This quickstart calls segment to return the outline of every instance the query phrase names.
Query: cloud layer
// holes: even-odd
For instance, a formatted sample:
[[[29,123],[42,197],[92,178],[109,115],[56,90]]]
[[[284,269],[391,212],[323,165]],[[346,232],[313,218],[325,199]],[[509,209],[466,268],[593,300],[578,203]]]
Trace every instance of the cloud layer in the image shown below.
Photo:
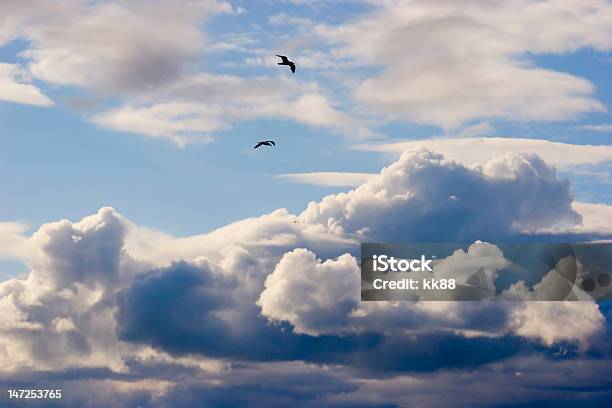
[[[27,277],[1,282],[0,379],[29,381],[41,372],[73,378],[95,378],[101,389],[115,390],[118,406],[126,403],[164,406],[181,394],[188,405],[201,395],[219,403],[233,397],[235,386],[247,391],[243,399],[264,398],[265,404],[294,405],[297,389],[270,372],[284,372],[292,379],[311,378],[302,398],[316,405],[330,405],[343,391],[350,402],[363,393],[372,401],[387,401],[377,391],[411,376],[428,376],[452,370],[485,369],[509,358],[518,366],[533,356],[561,351],[589,364],[588,352],[610,352],[601,342],[607,328],[603,314],[595,303],[520,303],[359,302],[359,267],[356,259],[359,239],[370,237],[383,241],[420,239],[419,230],[431,239],[465,239],[479,235],[521,238],[521,229],[577,221],[567,184],[537,157],[516,155],[492,161],[482,169],[470,169],[431,152],[408,153],[354,191],[326,197],[295,217],[283,209],[260,217],[244,220],[204,235],[179,239],[134,225],[109,207],[76,223],[62,221],[46,224],[8,255],[22,258],[31,269]],[[67,398],[77,406],[87,399],[71,381]],[[271,393],[252,388],[264,376],[270,378]],[[7,236],[24,236],[13,224],[5,224]],[[377,386],[360,384],[359,378],[382,382]],[[429,219],[427,231],[420,219]],[[452,262],[467,261],[461,256]],[[376,380],[382,373],[387,380]]]
[[[6,1],[0,31],[0,46],[18,39],[26,44],[16,57],[24,61],[20,65],[4,64],[0,74],[3,100],[45,106],[53,104],[39,88],[24,80],[24,74],[70,95],[75,90],[104,104],[87,118],[104,128],[169,140],[181,145],[194,141],[208,142],[212,136],[241,122],[278,117],[352,137],[369,137],[377,135],[376,125],[384,121],[432,124],[459,134],[464,125],[473,130],[486,119],[529,121],[572,120],[585,113],[607,110],[595,96],[596,88],[588,79],[538,66],[535,56],[545,54],[564,54],[590,48],[603,53],[612,49],[612,6],[604,0],[534,3],[530,1],[506,2],[470,1],[464,4],[446,1],[404,1],[370,2],[365,13],[351,14],[332,25],[283,13],[268,18],[268,28],[279,35],[263,35],[257,25],[235,32],[209,30],[214,18],[231,15],[240,20],[246,15],[245,10],[222,1],[209,0],[184,3],[180,8],[165,0],[125,2],[72,0],[53,6],[27,1]],[[277,68],[274,55],[279,47],[289,50],[301,68],[298,75],[267,76],[242,70],[264,65],[270,70]]]
[[[563,143],[537,139],[490,137],[475,137],[473,138],[453,138],[449,139],[437,138],[426,140],[404,141],[386,143],[358,144],[353,147],[360,150],[372,151],[399,155],[406,151],[417,151],[421,149],[429,149],[437,152],[452,160],[468,165],[481,165],[489,161],[491,157],[497,157],[509,153],[529,153],[536,154],[548,163],[560,168],[565,168],[588,164],[592,165],[601,164],[612,161],[612,148],[608,145],[592,145]]]
[[[306,125],[327,128],[333,132],[349,135],[370,135],[362,122],[339,109],[316,82],[289,81],[283,77],[245,77],[233,74],[222,74],[201,68],[210,57],[219,58],[218,52],[223,51],[222,43],[210,43],[205,27],[211,18],[224,14],[239,15],[245,10],[221,1],[209,0],[185,3],[178,7],[167,0],[126,2],[93,2],[70,0],[55,6],[38,6],[32,2],[10,1],[2,18],[3,26],[0,30],[0,46],[18,38],[27,44],[18,56],[26,61],[23,65],[1,64],[0,69],[0,84],[3,99],[21,103],[48,106],[53,103],[37,88],[23,79],[31,77],[61,89],[79,89],[88,97],[106,101],[104,109],[90,116],[90,120],[104,128],[169,140],[181,145],[191,142],[209,142],[213,132],[225,130],[239,122],[278,117]]]
[[[572,75],[537,67],[530,58],[529,54],[573,52],[586,46],[605,52],[612,47],[612,33],[609,28],[612,15],[612,6],[606,1],[533,2],[529,1],[507,2],[472,1],[459,3],[450,1],[397,1],[382,2],[372,13],[338,26],[318,25],[317,33],[333,45],[337,54],[348,56],[366,64],[382,68],[380,74],[363,80],[354,93],[355,98],[383,116],[397,120],[437,125],[449,129],[478,118],[502,118],[516,120],[561,120],[573,118],[582,113],[605,110],[604,106],[593,97],[594,87],[589,81]]]
[[[555,170],[589,171],[612,160],[609,146],[572,145],[542,140],[464,137],[489,133],[500,119],[521,122],[571,120],[583,114],[607,110],[590,80],[540,65],[539,55],[563,55],[585,49],[608,53],[612,48],[612,5],[604,0],[527,1],[370,1],[335,17],[316,2],[312,19],[295,17],[291,12],[262,17],[260,8],[245,10],[220,0],[187,1],[179,7],[172,1],[4,0],[0,17],[0,47],[13,54],[9,63],[0,63],[0,100],[42,107],[60,105],[66,96],[100,101],[84,117],[102,128],[171,141],[178,145],[209,140],[243,122],[278,119],[356,138],[377,136],[377,128],[402,122],[440,126],[446,134],[464,138],[359,145],[360,149],[395,153],[397,160],[377,174],[320,172],[282,175],[290,181],[356,188],[311,202],[299,215],[282,209],[233,223],[208,233],[181,238],[135,224],[108,206],[79,221],[48,222],[29,235],[27,226],[16,222],[0,222],[0,259],[20,260],[29,268],[26,276],[0,281],[0,388],[40,388],[43,383],[64,389],[64,406],[263,406],[343,407],[374,406],[491,406],[501,401],[516,405],[556,404],[607,406],[612,398],[610,305],[591,302],[359,302],[359,243],[363,241],[465,241],[473,244],[439,263],[434,273],[462,275],[485,253],[484,277],[487,292],[505,262],[495,245],[476,240],[541,241],[612,239],[611,206],[574,202],[569,183]],[[276,66],[275,55],[279,48],[290,50],[299,67],[295,76]],[[609,124],[583,126],[583,130],[608,131]]]

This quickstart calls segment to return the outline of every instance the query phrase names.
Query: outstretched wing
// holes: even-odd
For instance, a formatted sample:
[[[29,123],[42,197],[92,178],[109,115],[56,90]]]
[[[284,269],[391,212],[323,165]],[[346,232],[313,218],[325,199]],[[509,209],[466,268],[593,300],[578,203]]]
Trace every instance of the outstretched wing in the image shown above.
[[[275,146],[275,142],[272,140],[271,140],[267,142],[273,146]]]
[[[286,64],[290,62],[289,61],[287,57],[282,55],[276,55],[276,56],[281,58],[282,59],[282,63]]]
[[[295,73],[296,67],[294,63],[293,62],[289,62],[290,70],[291,68],[292,73]]]
[[[264,144],[264,142],[258,142],[254,147],[254,149],[256,149]]]

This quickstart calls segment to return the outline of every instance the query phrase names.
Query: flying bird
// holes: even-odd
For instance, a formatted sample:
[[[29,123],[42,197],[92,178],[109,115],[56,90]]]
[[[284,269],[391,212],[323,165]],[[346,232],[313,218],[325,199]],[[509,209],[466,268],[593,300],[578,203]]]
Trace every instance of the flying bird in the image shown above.
[[[261,141],[257,143],[254,147],[254,149],[256,149],[261,146],[263,145],[268,146],[275,146],[275,142],[271,140],[266,140],[268,141]]]
[[[286,56],[280,55],[275,55],[283,60],[280,62],[276,64],[279,65],[285,65],[289,66],[293,74],[294,73],[295,73],[296,68],[295,63],[289,60]]]

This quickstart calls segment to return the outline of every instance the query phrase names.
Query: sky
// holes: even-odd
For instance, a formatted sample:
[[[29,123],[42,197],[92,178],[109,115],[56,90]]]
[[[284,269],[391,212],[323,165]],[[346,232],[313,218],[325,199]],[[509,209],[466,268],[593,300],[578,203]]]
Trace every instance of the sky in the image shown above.
[[[495,405],[501,394],[514,404],[537,405],[544,400],[605,405],[612,396],[612,388],[605,374],[610,368],[610,312],[605,303],[517,302],[508,305],[436,303],[362,304],[358,301],[358,242],[586,241],[612,238],[612,85],[612,3],[604,0],[494,1],[375,1],[101,1],[67,0],[48,2],[2,0],[0,8],[0,317],[0,385],[54,383],[65,389],[67,406],[97,406],[96,399],[105,396],[116,406],[199,406],[203,400],[213,406],[358,406],[442,406],[445,398],[455,398],[459,406]],[[277,54],[286,55],[298,65],[295,74],[278,64]],[[252,149],[259,140],[275,140],[276,147]]]

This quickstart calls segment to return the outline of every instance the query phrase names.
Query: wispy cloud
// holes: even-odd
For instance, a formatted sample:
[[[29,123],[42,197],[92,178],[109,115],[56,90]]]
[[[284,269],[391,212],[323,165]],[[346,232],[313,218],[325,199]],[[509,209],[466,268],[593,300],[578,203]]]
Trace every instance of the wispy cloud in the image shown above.
[[[358,134],[363,127],[344,113],[334,108],[329,101],[320,91],[316,83],[297,83],[281,77],[258,77],[246,79],[239,76],[199,74],[183,78],[142,97],[140,103],[126,105],[99,114],[93,117],[93,121],[99,125],[122,131],[138,133],[154,137],[165,138],[181,144],[207,137],[212,132],[229,128],[235,123],[264,118],[281,118],[312,126],[323,127],[342,134]]]
[[[369,173],[341,172],[311,172],[309,173],[297,173],[277,175],[276,177],[298,183],[322,186],[339,187],[354,187],[364,183],[365,182],[377,174]]]
[[[0,100],[23,104],[39,106],[49,106],[53,105],[53,101],[48,97],[37,87],[31,83],[31,79],[29,73],[23,68],[15,64],[0,63]]]
[[[606,232],[608,233],[612,232],[612,206],[604,204],[577,202],[573,202],[573,208],[582,215],[582,225],[576,229],[579,231],[592,232]]]
[[[579,129],[592,131],[601,132],[612,132],[612,124],[598,124],[596,125],[588,125],[578,126],[575,128]]]
[[[177,8],[166,0],[150,2],[90,2],[74,0],[62,3],[62,7],[36,6],[29,2],[13,2],[3,18],[6,23],[0,31],[0,42],[23,38],[27,45],[18,55],[27,61],[23,72],[38,80],[63,90],[74,87],[106,99],[105,109],[88,117],[96,124],[114,130],[169,140],[182,146],[190,142],[208,142],[214,132],[227,129],[239,122],[278,118],[324,129],[347,136],[362,136],[371,134],[362,120],[346,112],[315,79],[304,82],[292,77],[292,84],[281,76],[256,77],[211,73],[201,67],[213,52],[217,61],[224,51],[232,50],[252,54],[262,54],[255,39],[237,33],[219,33],[220,42],[211,42],[205,27],[210,19],[221,14],[243,17],[244,10],[221,1],[189,2]],[[0,75],[3,99],[48,106],[52,103],[33,85],[17,82],[8,76],[16,73],[5,64]],[[284,15],[271,16],[272,23],[281,23]],[[272,51],[267,58],[276,58]]]
[[[498,157],[510,153],[533,153],[539,155],[547,162],[561,168],[571,167],[584,164],[597,164],[612,160],[612,146],[606,145],[582,145],[563,143],[539,139],[489,137],[489,138],[435,139],[381,143],[359,144],[352,146],[356,149],[398,155],[405,151],[417,151],[421,149],[430,149],[442,154],[447,158],[465,164],[473,165],[486,163],[492,157]]]

